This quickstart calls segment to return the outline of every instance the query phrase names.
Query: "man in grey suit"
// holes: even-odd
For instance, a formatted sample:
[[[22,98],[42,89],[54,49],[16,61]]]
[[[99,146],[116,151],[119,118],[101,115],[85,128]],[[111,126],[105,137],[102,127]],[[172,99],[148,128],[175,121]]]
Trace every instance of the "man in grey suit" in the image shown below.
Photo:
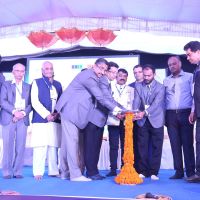
[[[31,110],[30,99],[30,85],[22,81],[25,73],[25,66],[19,63],[18,63],[13,66],[13,72],[14,77],[13,81],[5,81],[2,86],[1,91],[0,104],[1,102],[1,108],[0,118],[2,126],[3,150],[4,151],[3,155],[2,168],[3,178],[8,179],[12,178],[14,175],[14,178],[23,178],[22,173],[23,164],[24,158],[25,145],[26,141],[27,127],[29,124],[29,114]],[[12,154],[15,153],[15,155]]]
[[[139,155],[138,170],[140,174],[140,177],[144,178],[150,176],[152,180],[157,180],[160,178],[157,176],[160,167],[162,150],[163,139],[164,133],[164,100],[165,90],[163,85],[154,79],[155,75],[155,70],[153,66],[148,64],[143,67],[144,82],[138,83],[135,84],[135,88],[133,106],[133,110],[139,110],[136,116],[138,120],[135,122],[139,125],[138,132],[138,149]],[[151,151],[151,160],[149,160],[149,147],[148,147],[150,139],[152,144]]]
[[[100,151],[103,137],[103,131],[108,117],[109,109],[108,109],[99,103],[97,101],[95,106],[91,111],[88,118],[89,122],[83,131],[84,133],[84,157],[86,169],[86,175],[93,180],[101,180],[105,178],[105,177],[100,175],[97,166],[98,164]],[[115,105],[119,104],[114,100],[112,96],[111,85],[111,81],[113,81],[116,77],[118,70],[119,66],[115,63],[113,62],[109,62],[108,64],[108,68],[105,73],[105,75],[100,78],[99,81],[99,85],[105,99],[107,99],[114,103]]]
[[[100,58],[96,60],[95,64],[92,69],[88,69],[81,72],[75,77],[63,93],[57,103],[55,108],[61,115],[62,130],[61,155],[65,157],[64,153],[67,153],[67,159],[69,168],[70,178],[71,181],[88,181],[92,180],[83,176],[79,165],[78,154],[79,146],[78,148],[79,136],[79,131],[85,128],[89,121],[89,116],[91,109],[93,109],[95,105],[95,99],[101,104],[109,109],[109,110],[117,112],[121,110],[121,109],[108,99],[105,98],[99,86],[99,78],[104,74],[107,69],[107,62],[104,58]],[[61,171],[66,168],[65,164],[61,161]],[[65,147],[67,152],[64,152]]]

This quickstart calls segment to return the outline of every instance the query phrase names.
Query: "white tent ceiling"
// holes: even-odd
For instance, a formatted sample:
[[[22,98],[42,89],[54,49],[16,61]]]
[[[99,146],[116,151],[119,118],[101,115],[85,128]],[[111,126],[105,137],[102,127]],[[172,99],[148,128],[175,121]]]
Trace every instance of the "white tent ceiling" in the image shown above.
[[[0,0],[0,11],[1,15],[0,22],[0,53],[4,56],[29,53],[40,51],[40,49],[35,48],[32,44],[28,44],[29,41],[23,39],[32,31],[45,30],[51,32],[55,31],[62,27],[76,27],[80,29],[86,30],[98,28],[104,28],[114,30],[118,36],[116,39],[108,48],[120,49],[124,50],[135,49],[146,51],[157,52],[180,53],[182,49],[182,45],[178,51],[174,43],[181,45],[186,41],[193,39],[198,39],[200,35],[200,16],[199,12],[200,4],[200,0],[111,0],[36,0],[32,1],[28,0]],[[66,48],[71,46],[58,42],[50,48]],[[21,42],[21,46],[12,45],[14,38]],[[92,46],[88,41],[83,41],[81,45]],[[148,49],[153,46],[157,46],[153,51]],[[171,38],[172,42],[162,43]],[[167,47],[163,50],[163,45]],[[20,48],[20,54],[18,49],[16,47]],[[124,37],[124,33],[128,34]],[[2,45],[7,43],[7,46]],[[178,41],[176,37],[180,38]]]

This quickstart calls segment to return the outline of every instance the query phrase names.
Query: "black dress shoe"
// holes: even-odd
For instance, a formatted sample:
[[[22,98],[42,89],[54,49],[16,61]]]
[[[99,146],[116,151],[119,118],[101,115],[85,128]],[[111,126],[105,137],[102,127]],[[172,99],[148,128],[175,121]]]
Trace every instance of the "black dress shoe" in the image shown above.
[[[187,181],[191,183],[196,183],[200,182],[200,176],[195,174],[196,175],[189,176],[191,177],[186,178],[186,182]]]
[[[168,179],[181,179],[185,176],[182,174],[175,174]]]
[[[118,174],[114,171],[110,171],[106,176],[108,177],[115,176]]]
[[[22,179],[24,177],[21,175],[14,175],[13,177],[17,179]]]
[[[5,179],[11,179],[13,177],[10,175],[7,175],[2,177]]]
[[[101,174],[95,174],[97,175],[89,176],[87,177],[93,180],[101,180],[105,179],[105,177],[100,175]]]

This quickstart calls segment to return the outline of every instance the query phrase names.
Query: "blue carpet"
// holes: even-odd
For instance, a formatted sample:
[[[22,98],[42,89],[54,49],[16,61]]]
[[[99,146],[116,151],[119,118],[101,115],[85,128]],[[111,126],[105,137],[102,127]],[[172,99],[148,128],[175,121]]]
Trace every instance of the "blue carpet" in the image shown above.
[[[156,181],[153,181],[149,178],[144,179],[144,183],[139,185],[119,185],[114,182],[114,178],[107,178],[101,181],[81,182],[73,182],[66,180],[62,180],[58,178],[52,178],[45,175],[41,181],[34,180],[31,167],[24,167],[24,179],[11,179],[7,180],[0,177],[0,190],[13,190],[18,192],[24,195],[42,195],[65,196],[82,196],[86,197],[121,198],[133,198],[138,195],[149,192],[153,194],[164,194],[172,197],[173,200],[195,200],[200,199],[200,184],[196,183],[187,183],[184,179],[180,180],[170,180],[169,177],[175,172],[172,170],[160,170],[160,175],[159,173],[160,180]],[[101,171],[104,176],[108,171]]]

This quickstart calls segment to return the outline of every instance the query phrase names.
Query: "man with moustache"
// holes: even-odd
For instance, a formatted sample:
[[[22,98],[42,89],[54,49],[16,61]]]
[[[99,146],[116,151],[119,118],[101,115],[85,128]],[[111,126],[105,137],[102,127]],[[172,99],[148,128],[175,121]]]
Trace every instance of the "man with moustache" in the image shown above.
[[[191,109],[193,104],[193,74],[182,71],[182,64],[179,56],[171,56],[168,60],[169,71],[171,72],[171,75],[167,77],[164,81],[165,91],[166,118],[166,124],[170,141],[173,157],[175,173],[170,179],[180,179],[184,177],[183,158],[182,153],[184,156],[184,160],[187,178],[195,174],[195,162],[193,142],[193,124],[189,123],[193,120],[194,113]]]
[[[198,41],[191,41],[184,46],[184,49],[186,53],[187,59],[191,64],[196,64],[197,66],[194,75],[193,79],[194,81],[194,95],[193,93],[195,108],[194,114],[195,112],[196,126],[196,173],[192,176],[187,178],[186,180],[189,182],[195,183],[199,183],[200,181],[200,42]],[[190,122],[193,123],[194,121],[194,120]]]
[[[120,119],[110,114],[107,121],[109,136],[110,156],[110,167],[111,167],[110,171],[106,176],[110,177],[111,176],[116,176],[117,174],[116,169],[117,171],[117,162],[118,156],[119,142],[120,140],[121,154],[121,158],[123,157],[124,151],[124,142],[125,134],[124,117],[120,117],[122,118]],[[113,97],[117,103],[118,102],[121,105],[128,110],[131,110],[132,106],[132,103],[134,95],[134,89],[126,84],[128,76],[128,72],[124,69],[122,68],[118,70],[118,71],[116,79],[116,83],[112,85],[112,91]],[[123,164],[123,161],[120,162]]]
[[[138,130],[138,146],[139,160],[138,164],[140,176],[142,178],[148,177],[150,176],[152,180],[159,180],[158,174],[160,167],[162,151],[163,140],[164,134],[164,103],[165,89],[162,84],[155,80],[155,68],[149,64],[145,64],[143,68],[144,81],[139,83],[135,84],[133,107],[134,110],[140,110],[137,114],[137,123],[139,127]],[[149,158],[149,143],[150,139],[152,144],[151,153],[151,158]]]

